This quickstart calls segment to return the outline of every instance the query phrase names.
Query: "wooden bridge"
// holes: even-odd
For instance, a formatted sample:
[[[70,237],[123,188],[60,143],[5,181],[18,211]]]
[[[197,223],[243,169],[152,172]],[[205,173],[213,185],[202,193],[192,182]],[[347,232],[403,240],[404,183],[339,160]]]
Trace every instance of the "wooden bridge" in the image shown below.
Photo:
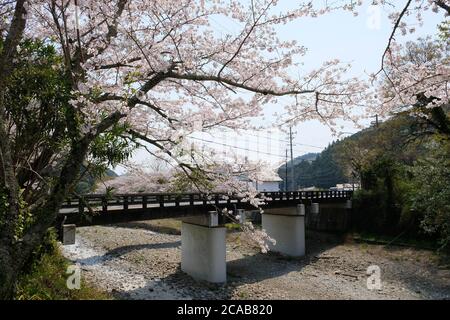
[[[63,205],[60,211],[58,220],[65,219],[64,223],[72,223],[79,226],[88,225],[97,225],[133,221],[169,218],[173,218],[206,214],[207,212],[226,208],[235,212],[238,209],[253,210],[257,209],[249,201],[242,197],[219,193],[206,194],[192,193],[152,193],[150,194],[119,194],[109,197],[105,195],[94,194],[83,196],[83,198],[75,197],[67,200]],[[353,191],[301,191],[291,192],[262,192],[257,197],[264,201],[263,209],[291,207],[295,207],[299,204],[322,203],[340,203],[351,199]]]
[[[179,194],[171,193],[157,193],[153,194],[121,194],[110,197],[103,195],[87,195],[81,198],[68,199],[63,205],[59,213],[58,224],[60,224],[61,237],[64,244],[75,244],[75,226],[109,224],[113,223],[166,218],[181,218],[182,222],[181,233],[181,270],[195,278],[216,283],[226,282],[226,232],[224,215],[219,215],[218,210],[228,209],[245,216],[245,210],[253,210],[257,209],[248,200],[241,196],[216,193],[207,195],[194,193]],[[319,212],[319,206],[347,207],[347,203],[351,203],[352,191],[312,191],[310,192],[262,192],[257,196],[264,203],[260,206],[264,209],[261,225],[268,235],[277,240],[276,244],[268,243],[271,250],[292,256],[303,256],[305,252],[305,229],[306,207],[308,207],[312,218],[316,219]]]

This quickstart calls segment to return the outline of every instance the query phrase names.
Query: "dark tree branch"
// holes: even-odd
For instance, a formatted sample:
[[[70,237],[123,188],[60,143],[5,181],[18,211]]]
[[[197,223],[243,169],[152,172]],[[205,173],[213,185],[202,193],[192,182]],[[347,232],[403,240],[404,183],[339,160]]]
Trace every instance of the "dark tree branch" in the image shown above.
[[[381,65],[381,67],[377,74],[379,74],[383,69],[384,71],[384,64],[385,58],[387,54],[390,50],[390,48],[396,32],[404,15],[405,15],[408,10],[408,9],[411,4],[412,0],[408,0],[408,1],[403,9],[400,14],[394,25],[394,26],[388,41],[388,44],[382,56]]]
[[[0,55],[0,160],[2,177],[0,179],[4,186],[8,199],[9,209],[4,213],[3,220],[3,225],[0,231],[1,242],[0,246],[6,245],[10,245],[14,243],[14,233],[19,213],[19,195],[18,184],[16,179],[11,147],[6,125],[4,101],[5,97],[6,81],[13,71],[13,60],[17,52],[17,48],[22,38],[26,23],[26,17],[27,13],[25,7],[25,0],[18,0],[16,4],[15,10],[8,34],[4,43],[3,49]],[[0,285],[0,291],[4,290]],[[3,293],[0,292],[0,299]]]
[[[240,88],[252,92],[259,93],[265,95],[281,96],[290,95],[297,95],[302,94],[315,93],[315,90],[295,90],[281,91],[277,91],[270,89],[266,89],[258,88],[246,85],[242,83],[229,79],[216,76],[195,74],[180,74],[172,72],[169,72],[166,77],[169,78],[198,81],[207,81],[211,82],[224,83],[234,87]]]
[[[435,1],[435,4],[441,8],[445,10],[446,10],[447,14],[449,14],[450,16],[450,5],[446,4],[443,0],[439,0]]]

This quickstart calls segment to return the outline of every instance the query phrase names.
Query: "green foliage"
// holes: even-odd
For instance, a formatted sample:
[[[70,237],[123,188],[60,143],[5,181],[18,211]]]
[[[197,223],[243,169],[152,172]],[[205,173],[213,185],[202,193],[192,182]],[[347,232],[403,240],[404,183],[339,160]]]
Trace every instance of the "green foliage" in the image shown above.
[[[37,145],[44,146],[57,150],[64,146],[70,132],[62,129],[67,127],[67,122],[75,119],[68,119],[70,92],[70,86],[64,71],[61,67],[61,59],[52,45],[47,45],[42,41],[26,40],[21,43],[14,72],[8,80],[6,99],[5,107],[11,119],[15,124],[17,128],[15,132],[14,142],[15,148],[14,157],[19,157],[24,153],[34,149]],[[58,127],[58,135],[53,134]]]
[[[16,227],[15,235],[17,239],[20,239],[23,235],[27,228],[31,226],[34,220],[34,218],[30,211],[26,202],[23,198],[23,190],[20,191],[19,206],[19,218]]]
[[[447,45],[449,45],[450,41],[450,20],[449,20],[442,22],[439,26],[438,24],[438,29],[439,31],[438,36],[441,41]]]
[[[362,175],[365,181],[365,188],[356,192],[354,196],[354,225],[356,229],[368,232],[375,232],[383,234],[394,235],[405,230],[412,234],[416,231],[412,227],[416,217],[411,211],[407,209],[406,204],[411,187],[411,182],[406,178],[409,174],[409,167],[386,155],[380,157],[371,163],[373,164],[363,171]]]
[[[197,186],[202,190],[212,190],[214,187],[213,183],[210,181],[202,170],[193,169],[188,178],[185,173],[180,172],[175,174],[171,183],[170,192],[181,193],[188,192],[192,192],[193,190],[197,190]]]
[[[31,243],[23,236],[34,222],[41,223],[37,219],[46,214],[53,218],[50,212],[44,212],[38,203],[41,199],[44,205],[53,201],[47,202],[55,185],[59,184],[70,188],[61,188],[63,192],[75,190],[78,170],[87,168],[86,172],[94,179],[104,174],[108,166],[122,162],[130,156],[135,145],[129,144],[124,136],[127,128],[125,125],[118,125],[102,133],[91,146],[88,161],[74,161],[68,157],[78,150],[78,156],[85,156],[84,150],[80,145],[80,139],[84,137],[82,128],[88,127],[82,112],[73,107],[70,102],[73,98],[71,78],[55,48],[48,42],[36,40],[22,40],[17,49],[18,53],[14,58],[13,72],[5,81],[5,88],[3,98],[9,140],[11,148],[11,156],[20,193],[18,219],[11,215],[7,231],[13,233],[18,241],[24,241],[24,248]],[[0,226],[5,227],[6,212],[8,212],[8,200],[5,192],[0,185]],[[73,175],[60,176],[60,171],[64,165],[75,163]],[[82,184],[77,188],[84,192],[89,189],[89,184]],[[49,260],[35,260],[44,265],[53,261]],[[52,222],[42,218],[42,223],[46,226]],[[33,265],[35,261],[33,258],[28,264]],[[37,208],[34,212],[29,208]],[[0,52],[2,46],[0,38]]]
[[[303,186],[314,185],[320,188],[328,188],[334,186],[339,183],[345,183],[349,180],[344,176],[341,168],[339,167],[334,158],[335,148],[336,143],[333,143],[325,149],[317,158],[311,165],[311,169],[310,173],[305,172],[303,176],[301,174],[298,178],[299,183]],[[307,183],[302,184],[302,180],[306,180]]]
[[[441,248],[449,249],[450,237],[450,193],[449,189],[450,173],[450,111],[447,98],[440,99],[416,91],[417,103],[384,123],[344,142],[341,146],[338,160],[342,166],[347,166],[346,172],[351,172],[360,178],[363,190],[356,195],[355,207],[357,226],[365,231],[389,232],[400,232],[420,237],[425,235],[439,241]],[[400,63],[426,64],[436,60],[445,62],[448,58],[449,43],[449,22],[447,21],[439,26],[439,40],[430,37],[407,43],[405,52],[400,58]],[[391,86],[391,82],[386,80],[386,86]]]
[[[113,170],[109,169],[104,165],[100,163],[100,164],[96,166],[90,163],[86,166],[82,166],[81,171],[81,178],[75,187],[75,192],[80,195],[86,194],[92,192],[95,188],[100,178],[103,182],[104,181],[118,176]]]
[[[33,175],[28,168],[33,165],[33,170],[46,179],[46,184],[51,185],[56,183],[58,169],[63,165],[63,161],[57,164],[58,168],[42,173],[53,155],[68,151],[72,143],[76,144],[81,134],[81,128],[84,124],[82,116],[76,114],[69,102],[72,98],[70,81],[62,63],[62,58],[58,54],[53,46],[39,40],[24,40],[20,45],[14,72],[8,80],[5,106],[9,117],[16,127],[12,140],[13,157],[19,168],[18,177],[21,188],[25,188],[28,182],[34,186],[38,175]],[[97,179],[105,175],[109,167],[124,162],[138,146],[126,136],[127,124],[116,124],[112,128],[98,136],[90,147],[88,158],[81,171],[82,176],[78,185],[74,185],[73,190],[78,193],[86,193],[91,191]],[[41,153],[37,160],[25,163],[23,159],[32,159]],[[92,87],[92,96],[98,95],[99,91]]]
[[[33,221],[33,217],[28,207],[28,204],[24,201],[23,196],[23,190],[21,190],[19,194],[20,198],[19,199],[19,215],[17,223],[15,227],[15,238],[17,239],[21,238],[28,227],[30,227]],[[7,198],[6,190],[0,190],[0,228],[4,222],[4,214],[8,210],[9,204]]]
[[[73,300],[96,299],[111,299],[110,296],[90,286],[82,279],[80,290],[68,290],[66,283],[68,275],[66,272],[69,263],[60,253],[55,238],[55,233],[51,230],[48,234],[44,242],[34,251],[33,256],[24,273],[20,276],[16,295],[16,299],[21,300]]]
[[[139,144],[135,142],[126,135],[129,125],[125,123],[119,123],[121,124],[116,124],[109,130],[99,135],[93,142],[90,147],[87,163],[82,170],[82,179],[77,185],[75,191],[79,194],[85,194],[93,191],[98,181],[105,178],[105,176],[115,176],[117,175],[108,168],[125,162],[139,146]]]
[[[449,189],[450,173],[450,153],[448,136],[440,132],[422,135],[422,123],[413,115],[399,114],[384,122],[335,143],[319,156],[324,167],[338,168],[349,181],[360,182],[363,189],[354,193],[353,226],[358,231],[396,237],[400,234],[403,239],[410,239],[439,242],[440,247],[448,249],[450,241],[450,193]],[[311,172],[314,164],[306,162],[297,167],[304,172]],[[448,119],[449,110],[441,107],[437,115],[444,119]],[[332,153],[331,157],[325,153]]]
[[[312,156],[308,154],[305,158],[299,156],[298,161],[294,161],[294,175],[295,185],[299,188],[310,187],[314,186],[320,188],[329,188],[334,186],[339,183],[344,183],[348,182],[348,178],[343,174],[342,170],[334,159],[338,142],[330,144],[321,154]],[[284,164],[283,166],[279,168],[278,173],[283,180],[280,184],[280,188],[284,189],[286,177],[286,168]],[[290,189],[290,163],[288,163],[288,189]]]
[[[417,123],[413,118],[402,115],[389,120],[372,135],[372,140],[378,142],[368,148],[366,139],[359,140],[352,147],[358,147],[354,149],[340,149],[343,153],[348,152],[344,157],[354,157],[358,150],[365,149],[364,156],[357,166],[362,183],[363,190],[356,192],[354,200],[354,225],[357,230],[391,235],[400,234],[418,239],[439,241],[440,247],[448,249],[450,237],[449,225],[450,213],[450,192],[448,183],[450,179],[450,155],[449,142],[439,133],[427,136],[420,136],[417,140],[411,139],[411,131]]]
[[[450,143],[447,144],[436,150],[427,157],[418,161],[412,170],[414,189],[410,196],[409,204],[411,209],[422,214],[421,226],[426,233],[437,236],[440,240],[441,249],[450,250],[450,153]]]
[[[98,136],[95,140],[90,149],[90,154],[92,158],[92,162],[102,163],[108,166],[114,166],[124,162],[131,156],[133,151],[138,147],[138,144],[132,142],[123,136],[129,128],[127,124],[116,124],[108,131]]]
[[[226,223],[225,226],[228,231],[241,231],[242,226],[238,223]]]
[[[0,229],[1,229],[4,223],[4,215],[6,212],[8,208],[9,204],[8,205],[6,190],[2,188],[0,188]]]
[[[93,185],[86,181],[80,181],[76,186],[75,191],[76,193],[81,195],[86,194],[92,191],[92,187]]]

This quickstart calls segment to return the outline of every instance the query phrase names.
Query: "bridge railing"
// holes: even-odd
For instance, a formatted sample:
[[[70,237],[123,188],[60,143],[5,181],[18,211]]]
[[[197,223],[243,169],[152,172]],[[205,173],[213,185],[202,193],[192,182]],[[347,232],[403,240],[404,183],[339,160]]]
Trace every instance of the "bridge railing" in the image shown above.
[[[127,211],[133,209],[144,209],[153,208],[198,206],[232,204],[239,204],[244,201],[243,196],[220,193],[201,194],[199,193],[151,193],[145,194],[138,193],[136,194],[116,194],[112,196],[108,196],[104,194],[91,194],[81,197],[73,197],[66,200],[60,209],[64,210],[77,211],[81,213],[85,212],[88,208],[100,213],[106,213],[109,211]],[[303,201],[342,200],[351,199],[353,191],[279,191],[277,192],[261,192],[258,197],[267,203],[287,202],[296,201],[302,202]]]

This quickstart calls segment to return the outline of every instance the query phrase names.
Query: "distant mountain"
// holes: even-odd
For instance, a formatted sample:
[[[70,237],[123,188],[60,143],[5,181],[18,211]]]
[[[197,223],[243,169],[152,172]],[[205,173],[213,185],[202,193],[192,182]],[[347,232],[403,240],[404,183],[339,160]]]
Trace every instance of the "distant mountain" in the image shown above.
[[[301,156],[294,158],[294,165],[298,165],[300,163],[304,161],[312,162],[312,161],[316,160],[316,159],[320,153],[308,153]],[[291,163],[291,161],[288,161],[288,167],[290,167]],[[285,165],[283,165],[279,168],[285,168]]]
[[[294,173],[295,189],[311,187],[313,186],[321,188],[329,188],[336,185],[338,183],[344,183],[348,181],[343,175],[340,169],[333,159],[333,152],[335,143],[333,143],[320,153],[309,153],[294,159]],[[283,180],[280,184],[280,188],[284,191],[286,180],[286,166],[282,165],[278,170],[278,173]],[[291,163],[289,160],[288,165],[288,174],[287,179],[288,187],[289,191],[291,188],[290,173]]]
[[[350,136],[332,143],[319,154],[311,153],[298,157],[294,159],[294,173],[295,189],[301,188],[314,187],[327,189],[341,183],[349,183],[349,179],[343,174],[343,169],[336,159],[342,158],[344,150],[346,150],[348,145],[354,143],[360,143],[367,151],[374,150],[382,144],[384,149],[394,154],[402,163],[411,164],[418,158],[423,156],[427,152],[423,143],[414,144],[407,148],[405,147],[399,148],[400,143],[405,136],[411,135],[411,132],[417,125],[415,120],[406,114],[405,115],[399,114],[386,121],[362,130]],[[285,189],[286,175],[286,168],[283,164],[278,170],[278,174],[284,180],[280,184],[281,191]],[[288,175],[287,177],[288,189],[291,189],[291,176],[290,174],[291,162],[288,162]]]
[[[79,194],[85,194],[93,191],[93,190],[95,186],[98,181],[90,174],[86,174],[80,181],[77,185],[75,189],[75,191]],[[111,169],[107,169],[104,174],[105,179],[118,177],[119,175],[112,170]],[[80,172],[84,172],[85,166],[83,166]]]
[[[110,169],[107,169],[105,174],[106,176],[114,178],[114,177],[118,177],[119,175],[117,173]]]

